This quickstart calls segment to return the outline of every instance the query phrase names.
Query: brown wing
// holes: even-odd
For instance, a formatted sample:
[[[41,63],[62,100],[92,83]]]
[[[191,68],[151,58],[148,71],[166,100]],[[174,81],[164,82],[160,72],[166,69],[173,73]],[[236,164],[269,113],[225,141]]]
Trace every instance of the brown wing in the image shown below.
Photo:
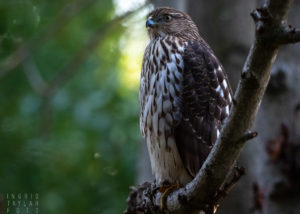
[[[177,146],[184,165],[191,176],[195,176],[199,170],[208,155],[220,132],[222,123],[229,113],[232,99],[232,92],[227,77],[223,70],[222,66],[218,61],[209,47],[197,41],[193,42],[190,42],[184,52],[184,66],[181,99],[182,99],[182,103],[181,110],[183,118],[178,126],[174,128],[174,133]]]

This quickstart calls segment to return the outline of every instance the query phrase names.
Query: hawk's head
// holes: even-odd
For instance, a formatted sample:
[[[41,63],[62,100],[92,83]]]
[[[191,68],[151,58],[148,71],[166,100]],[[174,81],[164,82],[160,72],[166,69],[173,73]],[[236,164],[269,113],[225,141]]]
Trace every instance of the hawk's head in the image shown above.
[[[200,36],[197,28],[195,24],[190,17],[190,16],[180,11],[167,7],[162,7],[154,10],[148,14],[146,23],[146,27],[148,31],[149,36],[151,40],[155,39],[155,38],[167,35],[172,35],[182,37],[189,39],[193,39],[198,40]]]

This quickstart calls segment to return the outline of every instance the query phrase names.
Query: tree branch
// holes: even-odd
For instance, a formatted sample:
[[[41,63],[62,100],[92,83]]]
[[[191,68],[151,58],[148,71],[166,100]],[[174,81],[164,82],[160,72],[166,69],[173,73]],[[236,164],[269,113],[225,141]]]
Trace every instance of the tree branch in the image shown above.
[[[145,3],[145,4],[136,9],[127,12],[115,18],[108,22],[104,25],[98,28],[88,41],[74,57],[58,72],[50,82],[48,87],[44,93],[49,95],[53,94],[78,72],[78,69],[80,65],[93,51],[99,44],[102,40],[111,30],[117,26],[123,21],[138,11],[146,7],[149,3]]]
[[[2,68],[2,71],[0,67],[0,77],[23,61],[26,60],[23,64],[24,72],[33,90],[42,97],[41,112],[40,132],[42,137],[47,137],[50,131],[51,127],[51,103],[53,95],[78,72],[80,66],[87,57],[92,54],[94,49],[98,47],[103,38],[113,29],[118,26],[126,19],[147,6],[148,6],[149,2],[147,0],[144,4],[139,7],[114,18],[105,24],[99,27],[93,34],[87,42],[75,55],[68,63],[59,70],[51,81],[45,82],[33,61],[30,57],[31,52],[29,49],[21,47],[9,58],[13,58],[17,57],[16,61],[12,61],[13,64],[6,64],[10,66]],[[77,7],[72,10],[73,11],[67,13],[75,14],[73,13],[79,9]],[[22,56],[19,56],[18,51],[22,51]],[[47,31],[51,32],[55,30],[51,28]],[[91,4],[94,0],[88,0]],[[83,0],[78,1],[83,3]],[[30,48],[36,47],[35,45]],[[28,60],[24,59],[28,58]]]
[[[23,69],[25,74],[27,78],[29,83],[34,91],[41,96],[45,96],[44,95],[43,93],[48,86],[49,85],[45,82],[32,58],[30,56],[26,58],[28,59],[24,61],[23,65]]]
[[[284,29],[285,29],[282,33],[282,34],[278,39],[278,43],[283,45],[284,44],[288,44],[300,42],[300,29],[297,29],[289,25],[290,26],[285,26]]]
[[[44,30],[37,35],[30,41],[22,44],[10,55],[3,60],[0,65],[0,78],[4,77],[6,74],[14,69],[19,65],[37,48],[51,37],[61,30],[75,15],[89,6],[96,1],[94,0],[79,0],[72,3],[68,3],[58,14],[45,30]]]
[[[234,175],[233,176],[230,182],[225,184],[223,188],[223,189],[218,191],[215,198],[214,199],[212,203],[213,209],[214,211],[220,203],[228,194],[238,182],[243,175],[245,175],[245,168],[241,167],[235,167]]]
[[[256,133],[248,132],[252,127],[258,110],[266,88],[269,81],[271,68],[276,58],[279,46],[282,44],[297,42],[295,35],[291,38],[286,34],[291,34],[286,28],[283,32],[283,25],[286,21],[288,10],[293,0],[268,0],[264,6],[255,10],[251,14],[256,25],[256,37],[249,53],[242,72],[242,77],[234,97],[235,103],[222,131],[221,136],[217,141],[202,167],[194,179],[184,187],[170,194],[166,203],[168,209],[168,213],[188,213],[203,210],[207,213],[212,213],[211,204],[219,191],[223,187],[229,172],[231,172],[240,153],[246,141],[256,136]],[[157,209],[160,205],[160,199],[161,195],[158,191],[152,193],[149,201],[149,194],[141,196],[145,191],[137,191],[135,195],[131,195],[128,199],[129,208],[126,213],[138,213],[131,205],[135,203],[140,210],[142,207],[145,213],[163,213],[165,212]]]

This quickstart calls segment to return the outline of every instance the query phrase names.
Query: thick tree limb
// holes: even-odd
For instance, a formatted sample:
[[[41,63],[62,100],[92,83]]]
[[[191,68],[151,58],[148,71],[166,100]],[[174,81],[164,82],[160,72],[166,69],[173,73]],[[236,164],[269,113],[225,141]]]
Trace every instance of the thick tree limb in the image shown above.
[[[223,187],[229,172],[231,172],[240,153],[246,141],[256,136],[256,133],[250,132],[266,88],[269,81],[271,68],[276,58],[279,46],[283,44],[298,42],[298,31],[294,31],[285,24],[288,10],[293,0],[268,0],[264,6],[255,10],[251,14],[256,25],[256,37],[244,66],[241,79],[237,90],[234,97],[235,103],[223,129],[221,136],[217,141],[207,159],[195,178],[188,184],[184,187],[172,193],[167,200],[168,213],[191,213],[195,211],[205,210],[206,213],[213,213],[212,205],[217,206],[216,204],[212,204],[217,194]],[[161,194],[157,192],[150,193],[142,195],[150,189],[143,186],[143,191],[137,188],[134,195],[130,195],[128,199],[129,208],[126,213],[139,213],[131,206],[134,204],[145,213],[164,213],[164,211],[158,210]]]

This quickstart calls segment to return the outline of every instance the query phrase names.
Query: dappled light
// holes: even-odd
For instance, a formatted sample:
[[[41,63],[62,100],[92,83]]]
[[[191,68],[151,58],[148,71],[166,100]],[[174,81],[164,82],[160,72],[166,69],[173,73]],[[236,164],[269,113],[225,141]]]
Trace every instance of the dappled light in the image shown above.
[[[27,193],[39,196],[33,199],[39,205],[30,207],[29,213],[104,213],[108,214],[121,213],[126,207],[125,200],[128,193],[128,186],[134,185],[136,170],[134,163],[137,158],[137,150],[141,140],[138,121],[139,110],[138,99],[138,87],[142,57],[147,40],[144,28],[144,17],[148,10],[147,7],[140,9],[146,2],[142,1],[125,9],[121,1],[98,1],[94,0],[60,1],[12,1],[0,1],[0,146],[0,212],[9,208],[11,213],[18,213],[17,207],[10,206],[7,201],[19,193],[22,201],[28,202]],[[19,212],[25,214],[25,205]]]
[[[127,89],[137,89],[139,84],[140,78],[140,69],[142,64],[143,54],[145,48],[147,44],[147,37],[145,29],[143,23],[144,20],[138,20],[138,21],[127,23],[128,29],[124,36],[121,40],[120,45],[121,54],[120,65],[121,68],[120,77],[121,84]]]

